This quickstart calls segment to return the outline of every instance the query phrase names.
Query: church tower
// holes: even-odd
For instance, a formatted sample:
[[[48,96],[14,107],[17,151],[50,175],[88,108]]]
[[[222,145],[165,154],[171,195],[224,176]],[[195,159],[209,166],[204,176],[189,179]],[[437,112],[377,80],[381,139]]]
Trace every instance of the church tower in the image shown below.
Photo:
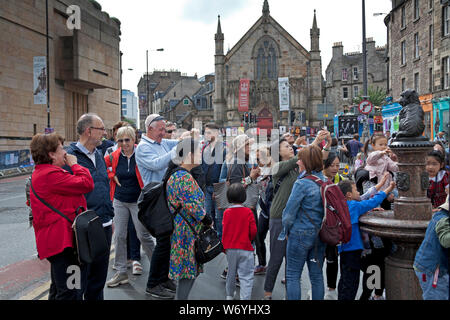
[[[224,117],[226,108],[225,95],[225,76],[224,72],[225,66],[224,43],[224,34],[222,33],[220,21],[220,16],[219,14],[218,19],[217,33],[215,35],[215,88],[213,106],[214,104],[214,121],[219,127],[223,126],[225,121]]]
[[[320,46],[319,42],[320,38],[320,29],[317,27],[316,10],[314,10],[314,15],[312,28],[310,30],[311,43],[309,71],[309,81],[310,85],[309,100],[309,111],[306,118],[310,121],[309,126],[314,125],[310,122],[317,118],[317,105],[322,103],[322,70]]]

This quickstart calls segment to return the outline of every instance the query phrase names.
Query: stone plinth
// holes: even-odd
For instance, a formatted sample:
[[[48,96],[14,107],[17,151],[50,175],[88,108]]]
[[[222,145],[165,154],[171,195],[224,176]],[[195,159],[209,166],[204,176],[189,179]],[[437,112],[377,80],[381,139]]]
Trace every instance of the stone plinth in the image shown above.
[[[432,208],[430,200],[426,196],[426,191],[428,187],[428,175],[425,170],[425,161],[427,153],[432,149],[432,143],[421,138],[416,139],[396,141],[389,146],[398,157],[399,170],[396,181],[400,197],[394,201],[394,211],[376,212],[371,212],[360,218],[360,229],[371,234],[392,240],[395,246],[393,252],[385,259],[385,276],[386,298],[390,300],[422,300],[422,292],[413,268],[415,255],[424,237],[427,226],[432,214]]]

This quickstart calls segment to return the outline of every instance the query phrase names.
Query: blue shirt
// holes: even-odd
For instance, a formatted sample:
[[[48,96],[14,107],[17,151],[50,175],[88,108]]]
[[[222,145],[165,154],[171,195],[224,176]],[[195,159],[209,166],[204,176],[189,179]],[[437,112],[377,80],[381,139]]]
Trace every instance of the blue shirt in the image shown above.
[[[136,150],[136,162],[144,184],[145,186],[152,182],[158,182],[162,181],[170,161],[176,157],[176,147],[178,143],[178,140],[170,140],[164,139],[159,143],[145,136],[142,136],[141,140]]]
[[[360,142],[355,140],[351,140],[347,143],[347,147],[352,157],[356,157],[360,150],[363,146],[364,145]]]
[[[351,220],[352,227],[352,231],[351,238],[349,242],[338,246],[339,253],[346,251],[364,250],[362,239],[359,228],[359,217],[364,214],[380,205],[386,197],[386,193],[384,191],[380,191],[372,198],[368,200],[360,201],[353,200],[347,201],[348,206]]]

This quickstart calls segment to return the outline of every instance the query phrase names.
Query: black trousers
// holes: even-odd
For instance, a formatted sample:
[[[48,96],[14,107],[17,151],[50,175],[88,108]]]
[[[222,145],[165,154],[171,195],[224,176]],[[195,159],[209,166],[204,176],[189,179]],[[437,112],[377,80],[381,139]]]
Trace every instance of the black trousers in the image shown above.
[[[262,215],[260,214],[258,221],[257,228],[257,239],[259,243],[260,244],[256,246],[256,252],[258,257],[259,265],[262,266],[266,266],[267,262],[266,257],[266,250],[265,239],[269,230],[269,224],[270,218],[266,218]]]
[[[359,285],[360,274],[361,264],[361,254],[362,250],[354,250],[356,251],[340,252],[340,267],[341,275],[338,286],[338,300],[355,300],[355,299]]]
[[[109,263],[109,258],[110,254],[108,249],[108,253],[103,256],[98,258],[90,264],[82,265],[81,271],[82,275],[82,288],[83,296],[84,300],[104,300],[104,293],[103,291],[107,278]],[[111,246],[112,234],[112,226],[104,227],[109,247]]]
[[[327,287],[332,289],[336,289],[337,278],[338,274],[338,251],[336,246],[332,246],[328,245],[326,247],[326,252],[325,250],[327,264],[326,265]]]
[[[156,244],[152,255],[149,276],[147,283],[147,288],[151,289],[152,288],[169,280],[168,276],[169,272],[170,262],[171,238],[171,235],[167,235],[169,236],[156,237]]]
[[[78,289],[74,288],[69,289],[67,282],[68,278],[73,274],[71,273],[67,273],[68,268],[71,266],[79,266],[79,264],[75,254],[73,248],[66,248],[63,252],[46,259],[50,262],[51,267],[50,272],[51,279],[51,283],[49,293],[49,300],[81,300],[81,288]]]
[[[390,252],[385,248],[372,248],[372,252],[364,257],[361,258],[361,270],[363,273],[363,281],[362,285],[363,291],[361,295],[360,300],[369,300],[371,296],[373,290],[367,287],[367,281],[371,274],[368,274],[367,271],[368,267],[372,265],[376,265],[380,268],[381,276],[380,283],[381,285],[379,289],[375,289],[375,295],[381,296],[385,288],[385,265],[384,260]]]

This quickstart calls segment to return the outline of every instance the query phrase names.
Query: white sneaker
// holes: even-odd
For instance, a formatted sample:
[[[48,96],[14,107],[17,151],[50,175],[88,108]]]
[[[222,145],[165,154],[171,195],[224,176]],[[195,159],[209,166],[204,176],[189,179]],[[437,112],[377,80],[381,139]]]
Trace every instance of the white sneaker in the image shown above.
[[[336,288],[335,290],[328,290],[330,289],[326,290],[325,297],[324,295],[324,300],[337,300],[337,292]]]
[[[114,287],[119,286],[119,285],[128,283],[128,275],[125,273],[118,273],[118,272],[106,283],[107,287]]]
[[[308,292],[306,297],[305,300],[312,300],[312,292],[311,288]]]

